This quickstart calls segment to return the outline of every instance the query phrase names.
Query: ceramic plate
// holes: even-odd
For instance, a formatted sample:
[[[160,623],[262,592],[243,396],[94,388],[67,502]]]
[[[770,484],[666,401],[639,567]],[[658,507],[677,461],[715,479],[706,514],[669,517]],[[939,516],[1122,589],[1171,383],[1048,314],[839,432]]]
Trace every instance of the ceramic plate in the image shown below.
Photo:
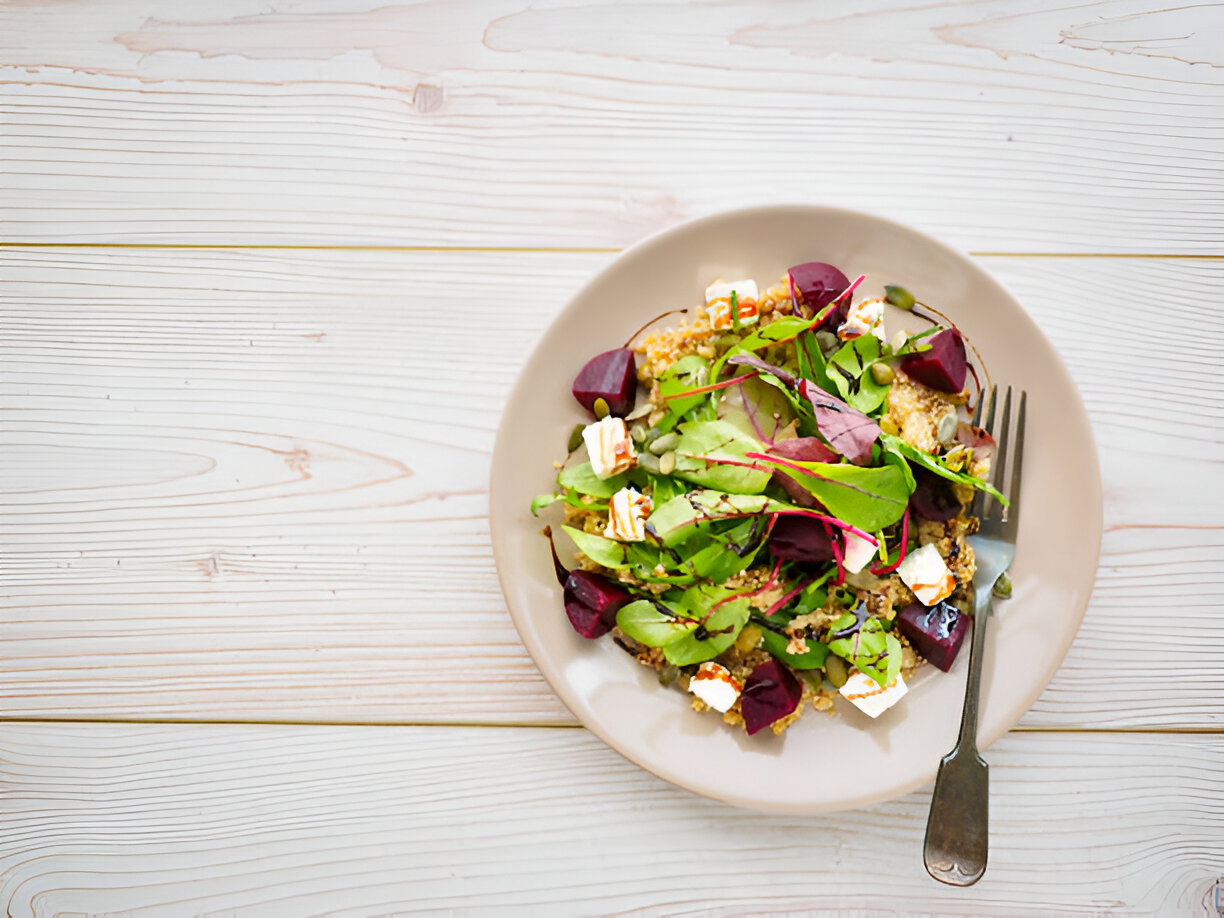
[[[929,781],[956,737],[968,655],[962,652],[949,675],[924,666],[901,702],[874,722],[839,698],[837,718],[811,710],[779,738],[766,730],[752,737],[724,725],[719,717],[692,711],[687,693],[659,686],[654,672],[637,663],[608,638],[588,642],[570,629],[541,525],[529,512],[531,497],[554,488],[553,461],[563,458],[570,430],[590,419],[570,395],[571,380],[591,355],[620,345],[641,324],[666,310],[696,305],[711,279],[750,277],[767,287],[793,264],[816,259],[836,264],[850,277],[868,275],[859,297],[880,296],[884,284],[901,284],[954,320],[979,349],[994,380],[1029,390],[1024,493],[1011,600],[999,605],[987,637],[979,741],[983,749],[1018,721],[1054,674],[1079,627],[1095,577],[1102,526],[1100,473],[1088,421],[1077,391],[1054,349],[1017,301],[974,261],[925,235],[877,217],[839,209],[796,205],[739,210],[686,223],[644,241],[620,255],[574,297],[543,336],[508,399],[493,455],[490,502],[492,541],[505,599],[525,646],[556,693],[585,726],[630,760],[678,786],[733,804],[765,810],[805,813],[857,807],[904,793]],[[926,327],[912,316],[895,311],[885,318],[889,329]]]

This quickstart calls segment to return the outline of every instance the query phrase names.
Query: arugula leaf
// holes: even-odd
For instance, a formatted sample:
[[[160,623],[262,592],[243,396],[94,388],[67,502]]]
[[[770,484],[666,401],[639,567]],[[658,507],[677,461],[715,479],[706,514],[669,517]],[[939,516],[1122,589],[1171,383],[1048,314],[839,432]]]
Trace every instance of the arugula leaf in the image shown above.
[[[672,429],[690,410],[699,406],[708,399],[708,393],[704,393],[676,398],[667,398],[683,392],[704,386],[710,381],[709,363],[705,358],[693,353],[678,359],[663,375],[659,381],[660,394],[666,401],[669,413],[656,425],[660,431],[666,432]]]
[[[903,473],[893,465],[865,468],[852,465],[787,460],[783,462],[767,458],[760,460],[777,466],[817,499],[835,517],[866,532],[874,532],[898,522],[904,513],[912,490]]]
[[[533,516],[536,516],[540,510],[545,508],[564,496],[559,493],[551,493],[549,494],[539,495],[533,499],[530,506],[530,510]]]
[[[579,530],[571,526],[561,527],[570,537],[581,552],[597,564],[610,569],[623,569],[631,566],[628,554],[628,544]]]
[[[762,642],[765,648],[771,655],[795,669],[802,670],[818,669],[822,667],[830,651],[828,645],[821,643],[814,638],[807,638],[808,651],[802,654],[792,654],[787,651],[789,640],[786,635],[777,633],[767,628],[762,628]]]
[[[882,357],[881,344],[874,334],[868,333],[853,339],[840,348],[830,359],[829,363],[844,372],[845,376],[838,375],[846,384],[838,386],[845,401],[854,408],[864,413],[869,413],[879,408],[887,398],[890,384],[879,384],[869,369]]]
[[[602,480],[596,475],[590,462],[588,461],[563,470],[558,477],[558,482],[563,488],[598,498],[608,499],[628,484],[628,475],[622,473]]]
[[[886,451],[892,451],[942,477],[948,480],[982,490],[993,496],[1005,506],[1009,505],[1009,501],[992,486],[983,480],[963,473],[950,470],[936,457],[916,448],[898,436],[883,433],[880,440]]]
[[[815,331],[806,331],[795,340],[800,376],[812,381],[821,388],[828,392],[834,392],[835,384],[828,374],[826,362]]]
[[[730,647],[747,621],[750,613],[747,597],[739,597],[722,602],[734,595],[732,591],[707,585],[699,585],[686,590],[677,605],[677,610],[690,615],[697,620],[705,617],[716,603],[721,602],[705,623],[664,646],[665,657],[674,665],[683,666],[712,659]]]
[[[698,577],[720,584],[749,567],[765,543],[758,538],[755,546],[741,554],[737,549],[754,537],[754,529],[763,530],[758,519],[746,519],[719,533],[710,533],[706,539],[690,541],[686,548],[695,548],[686,560]]]
[[[651,647],[663,647],[682,638],[696,627],[696,621],[668,614],[658,608],[651,601],[642,599],[625,605],[617,613],[616,622],[621,631],[634,640]]]
[[[833,576],[835,570],[831,569],[807,586],[799,595],[794,603],[790,608],[795,615],[804,614],[823,608],[827,601],[827,590],[822,585]]]
[[[893,351],[890,346],[887,350],[887,356],[899,357],[930,350],[931,345],[923,340],[928,337],[944,330],[942,326],[934,326],[907,338],[901,348]]]
[[[790,401],[785,394],[762,377],[754,376],[726,389],[718,403],[717,415],[720,420],[732,425],[745,434],[767,444],[772,444],[779,431],[796,418]]]
[[[668,548],[680,545],[699,532],[698,525],[716,520],[787,509],[792,506],[761,495],[748,495],[732,494],[715,490],[699,490],[678,496],[655,508],[649,518],[647,525]]]
[[[755,352],[771,346],[791,340],[810,327],[811,322],[795,315],[778,318],[741,339],[737,345],[731,348],[716,361],[711,370],[710,379],[717,380],[726,361],[735,354]]]
[[[898,639],[885,631],[879,619],[869,618],[854,635],[832,641],[828,645],[830,651],[851,663],[881,686],[886,686],[898,673],[901,665],[902,649]]]
[[[676,457],[675,476],[694,483],[732,493],[757,494],[764,490],[772,473],[766,469],[721,463],[716,459],[727,459],[746,463],[745,454],[763,448],[760,444],[726,421],[714,420],[701,422],[687,422],[680,427],[680,440],[675,449]]]

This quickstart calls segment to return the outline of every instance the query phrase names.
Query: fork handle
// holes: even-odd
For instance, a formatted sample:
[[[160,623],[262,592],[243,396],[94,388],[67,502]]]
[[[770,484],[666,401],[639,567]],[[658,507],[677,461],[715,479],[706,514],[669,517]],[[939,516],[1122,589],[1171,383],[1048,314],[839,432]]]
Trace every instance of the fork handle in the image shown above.
[[[924,864],[933,878],[950,885],[970,886],[985,873],[988,854],[989,797],[988,766],[978,752],[976,741],[981,672],[984,654],[986,628],[992,601],[991,594],[993,584],[982,584],[975,593],[971,651],[959,737],[956,747],[941,761],[933,792],[924,844]]]
[[[969,665],[957,745],[956,750],[977,752],[976,738],[979,719],[980,688],[987,621],[992,608],[992,595],[993,583],[980,585],[976,588],[973,609],[973,621]]]

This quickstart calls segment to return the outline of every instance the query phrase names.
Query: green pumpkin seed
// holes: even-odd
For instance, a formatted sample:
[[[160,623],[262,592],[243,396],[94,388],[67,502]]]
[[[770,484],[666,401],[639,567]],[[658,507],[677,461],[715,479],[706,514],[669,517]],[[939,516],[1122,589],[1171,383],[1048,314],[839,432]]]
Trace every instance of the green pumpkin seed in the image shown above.
[[[600,397],[595,400],[593,404],[593,412],[596,418],[601,420],[610,414],[610,407],[608,403],[604,398]]]
[[[840,688],[845,684],[848,678],[848,673],[847,666],[844,660],[836,655],[830,654],[825,661],[824,668],[827,676],[835,687]]]
[[[638,465],[647,471],[658,474],[660,471],[660,462],[659,458],[648,452],[638,454],[637,459]]]
[[[572,430],[567,443],[568,452],[572,453],[578,449],[583,443],[583,433],[585,425],[577,424]]]
[[[871,365],[871,374],[876,383],[880,385],[886,385],[892,383],[895,378],[895,373],[891,366],[885,363],[878,362]]]
[[[676,452],[672,449],[658,458],[658,470],[660,474],[666,475],[670,475],[674,472],[676,465]]]
[[[658,679],[660,684],[665,687],[670,686],[675,680],[678,674],[678,668],[668,662],[662,666],[658,672]]]
[[[997,579],[992,589],[993,595],[1000,598],[1009,598],[1012,594],[1013,590],[1013,586],[1008,574],[1005,570]]]
[[[658,437],[649,444],[648,449],[658,457],[669,451],[674,449],[679,444],[679,434],[672,432]]]
[[[915,304],[915,299],[909,291],[902,287],[894,285],[885,285],[885,298],[888,303],[899,308],[907,311],[911,310]]]

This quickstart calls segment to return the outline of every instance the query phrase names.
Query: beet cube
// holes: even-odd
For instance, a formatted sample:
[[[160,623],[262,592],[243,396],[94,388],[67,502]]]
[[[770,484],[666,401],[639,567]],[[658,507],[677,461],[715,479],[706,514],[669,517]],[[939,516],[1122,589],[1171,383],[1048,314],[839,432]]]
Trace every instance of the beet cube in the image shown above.
[[[809,262],[792,267],[788,270],[796,313],[805,318],[812,318],[851,285],[848,279],[836,266],[819,262]],[[822,329],[835,330],[845,318],[848,312],[852,296],[848,296],[821,324]]]
[[[949,671],[968,631],[970,617],[950,603],[945,601],[929,608],[917,602],[908,606],[897,616],[897,628],[920,654],[943,672]]]
[[[967,358],[963,339],[957,329],[947,329],[924,340],[931,346],[929,350],[903,357],[901,367],[907,375],[931,388],[948,393],[960,393],[964,388],[967,371]]]
[[[741,713],[744,719],[746,732],[751,735],[793,712],[802,698],[802,686],[790,670],[776,660],[772,659],[755,668],[746,681],[741,698]]]
[[[570,570],[564,586],[564,596],[567,603],[572,601],[577,602],[594,610],[609,628],[614,625],[617,611],[632,598],[626,590],[602,575],[580,569]]]
[[[601,353],[590,359],[577,375],[572,386],[572,394],[583,407],[593,412],[595,400],[602,398],[608,403],[610,415],[622,417],[632,411],[636,395],[637,379],[634,354],[631,350],[622,348]]]
[[[603,621],[599,612],[594,609],[579,602],[567,598],[564,603],[565,610],[571,624],[576,632],[583,637],[591,639],[600,637],[610,631],[610,626]]]

